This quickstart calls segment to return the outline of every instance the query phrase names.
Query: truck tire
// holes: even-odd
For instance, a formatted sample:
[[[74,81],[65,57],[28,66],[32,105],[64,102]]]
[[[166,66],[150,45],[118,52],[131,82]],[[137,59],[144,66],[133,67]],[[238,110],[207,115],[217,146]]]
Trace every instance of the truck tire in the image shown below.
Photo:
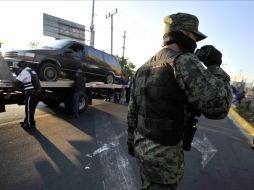
[[[86,95],[81,95],[80,98],[79,111],[80,113],[85,112],[86,108],[87,110],[88,103],[88,99]]]
[[[113,84],[115,81],[114,75],[111,73],[107,74],[107,75],[105,79],[106,84]]]
[[[116,92],[114,94],[114,103],[119,103],[121,99],[121,94]]]
[[[79,113],[85,112],[87,108],[89,101],[88,103],[88,98],[87,96],[82,94],[80,97],[79,104]],[[72,113],[73,105],[73,97],[74,96],[70,95],[68,96],[67,96],[64,103],[65,107],[68,111]]]
[[[39,77],[41,81],[56,81],[58,78],[59,74],[59,70],[58,66],[57,66],[54,64],[50,62],[45,62],[47,63],[43,63],[41,67],[39,69]]]

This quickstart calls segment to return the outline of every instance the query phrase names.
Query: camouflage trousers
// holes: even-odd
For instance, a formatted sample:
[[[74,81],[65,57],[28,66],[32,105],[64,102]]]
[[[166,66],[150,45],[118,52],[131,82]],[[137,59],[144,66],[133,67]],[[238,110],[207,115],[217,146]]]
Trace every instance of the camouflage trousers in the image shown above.
[[[177,188],[178,184],[182,178],[184,173],[184,155],[182,147],[182,142],[174,146],[164,146],[146,138],[136,131],[134,133],[134,145],[135,157],[136,157],[140,167],[140,172],[142,183],[142,190],[174,190]]]

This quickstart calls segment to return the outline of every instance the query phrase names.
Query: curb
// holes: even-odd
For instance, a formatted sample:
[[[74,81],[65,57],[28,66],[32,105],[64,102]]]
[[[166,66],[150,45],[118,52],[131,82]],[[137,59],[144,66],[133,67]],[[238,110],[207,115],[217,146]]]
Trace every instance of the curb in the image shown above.
[[[230,114],[238,125],[242,128],[252,137],[254,137],[254,129],[250,123],[248,122],[243,118],[231,107],[229,112]]]

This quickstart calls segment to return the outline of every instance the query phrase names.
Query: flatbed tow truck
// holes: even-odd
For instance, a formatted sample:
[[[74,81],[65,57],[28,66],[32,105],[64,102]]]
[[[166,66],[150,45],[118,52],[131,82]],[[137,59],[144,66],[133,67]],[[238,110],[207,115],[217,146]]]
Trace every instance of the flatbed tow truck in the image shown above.
[[[50,107],[57,107],[60,103],[64,103],[65,107],[68,111],[72,111],[72,98],[73,90],[72,86],[74,81],[66,79],[55,81],[54,82],[40,81],[42,89],[42,92],[40,96],[40,101],[49,106]],[[0,51],[0,112],[5,112],[5,105],[12,104],[24,105],[24,96],[20,88],[18,91],[14,86],[14,81],[15,79],[3,57]],[[101,82],[91,82],[86,84],[86,93],[80,97],[79,111],[83,112],[86,110],[87,106],[92,104],[92,98],[104,98],[108,96],[112,97],[113,101],[117,103],[120,101],[122,89],[126,86],[125,85],[117,84],[105,84]]]

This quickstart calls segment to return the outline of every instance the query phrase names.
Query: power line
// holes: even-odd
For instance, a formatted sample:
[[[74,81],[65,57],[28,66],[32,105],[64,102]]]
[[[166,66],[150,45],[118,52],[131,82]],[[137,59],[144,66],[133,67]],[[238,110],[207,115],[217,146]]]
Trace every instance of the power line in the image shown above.
[[[122,15],[124,15],[135,23],[140,27],[144,29],[142,30],[144,30],[149,33],[153,35],[154,35],[154,33],[138,22],[138,21],[131,17],[126,13],[120,9],[118,10],[124,14]]]
[[[155,35],[152,31],[148,29],[143,25],[140,23],[135,19],[131,17],[126,13],[122,10],[118,8],[119,9],[117,9],[119,13],[121,13],[126,17],[133,22],[139,27],[140,27],[144,30],[150,34]],[[98,1],[98,2],[103,4],[109,7],[114,8],[115,8],[115,7],[111,5],[101,1]]]

